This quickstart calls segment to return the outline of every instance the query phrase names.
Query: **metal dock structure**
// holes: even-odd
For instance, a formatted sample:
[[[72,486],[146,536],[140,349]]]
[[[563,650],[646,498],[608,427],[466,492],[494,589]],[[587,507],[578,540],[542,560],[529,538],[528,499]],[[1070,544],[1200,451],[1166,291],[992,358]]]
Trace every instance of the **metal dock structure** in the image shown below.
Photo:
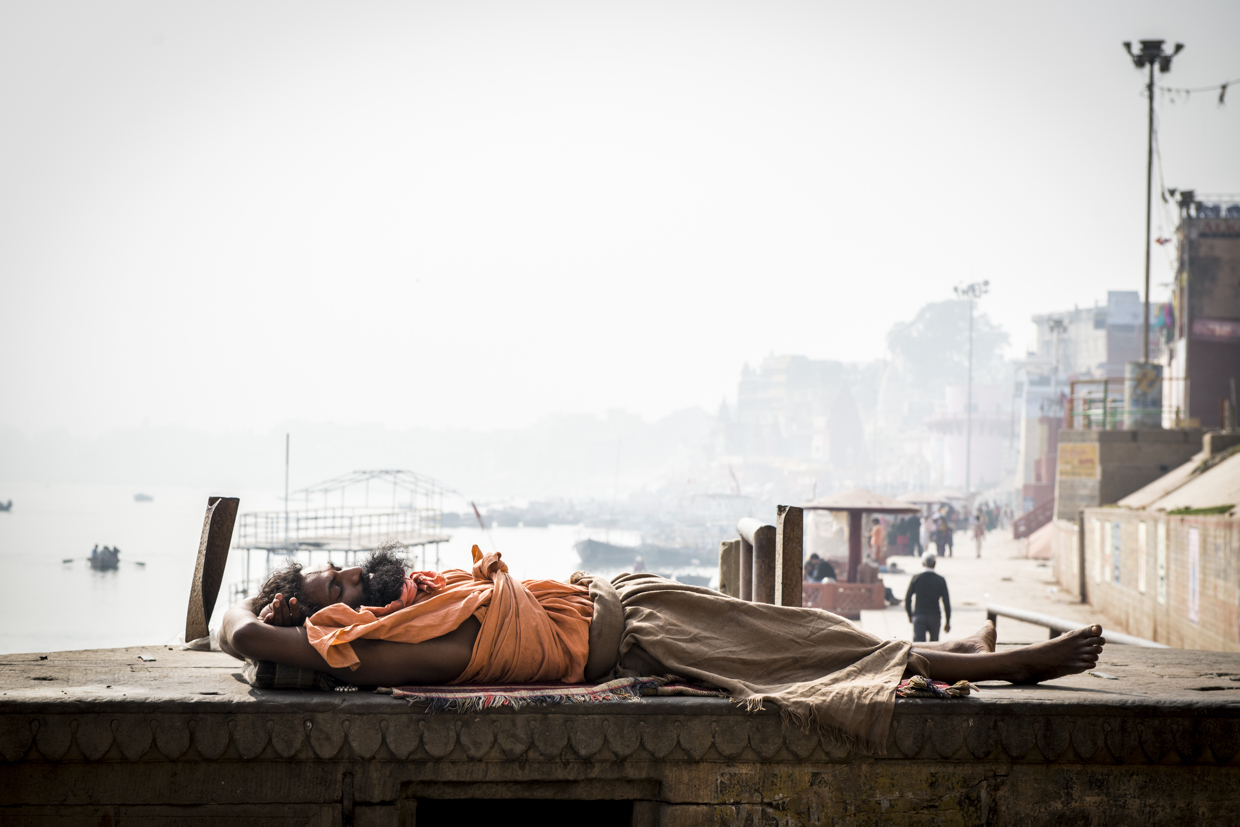
[[[451,538],[442,528],[443,496],[457,493],[433,479],[407,470],[358,470],[293,492],[287,497],[285,510],[243,513],[238,516],[233,549],[246,552],[246,581],[232,586],[232,602],[255,593],[275,564],[291,557],[302,557],[312,563],[331,560],[341,565],[352,565],[360,553],[369,551],[390,540],[411,548],[415,567],[439,569],[439,545]],[[258,579],[250,579],[253,552],[265,554],[264,574]]]

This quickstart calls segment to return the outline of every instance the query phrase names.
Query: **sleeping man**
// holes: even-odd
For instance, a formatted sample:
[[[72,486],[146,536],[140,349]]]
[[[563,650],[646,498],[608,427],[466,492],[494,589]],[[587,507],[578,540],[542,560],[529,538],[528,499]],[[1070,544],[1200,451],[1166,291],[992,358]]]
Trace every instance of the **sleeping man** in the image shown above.
[[[725,689],[733,699],[755,707],[769,700],[802,727],[832,730],[879,751],[885,744],[899,681],[912,673],[947,682],[997,680],[1031,684],[1093,669],[1105,642],[1096,625],[1039,644],[995,652],[995,628],[989,621],[971,638],[934,644],[884,640],[827,611],[748,602],[648,574],[622,574],[609,581],[577,572],[569,582],[513,579],[498,553],[483,554],[474,546],[472,569],[409,573],[395,545],[373,552],[363,566],[342,569],[330,563],[305,570],[293,563],[272,575],[256,598],[239,603],[224,615],[220,645],[234,656],[323,671],[356,685],[574,683],[632,676],[673,675]]]

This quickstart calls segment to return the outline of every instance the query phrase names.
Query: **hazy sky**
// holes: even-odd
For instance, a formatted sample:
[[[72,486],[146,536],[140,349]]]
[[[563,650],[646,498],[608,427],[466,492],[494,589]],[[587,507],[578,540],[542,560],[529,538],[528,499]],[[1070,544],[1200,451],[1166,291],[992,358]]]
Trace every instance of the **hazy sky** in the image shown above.
[[[600,412],[620,407],[650,418],[733,394],[741,365],[773,352],[858,361],[882,356],[886,331],[963,280],[991,280],[984,308],[1025,347],[1031,314],[1104,299],[1107,289],[1141,289],[1146,115],[1142,82],[1119,41],[1154,36],[1188,44],[1163,83],[1193,88],[1240,77],[1240,2],[1111,3],[545,2],[6,2],[0,5],[0,355],[0,425],[90,433],[148,423],[219,429],[265,429],[286,420],[477,428],[526,423],[550,412]],[[1167,185],[1240,193],[1240,87],[1222,109],[1208,93],[1159,107]],[[1155,260],[1154,282],[1169,280],[1166,256]]]

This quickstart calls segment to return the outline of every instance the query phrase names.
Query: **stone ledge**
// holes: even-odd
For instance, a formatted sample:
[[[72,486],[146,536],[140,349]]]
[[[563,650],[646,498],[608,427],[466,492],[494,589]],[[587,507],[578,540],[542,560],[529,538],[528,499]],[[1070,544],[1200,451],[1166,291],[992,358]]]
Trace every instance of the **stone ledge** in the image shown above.
[[[859,757],[844,746],[783,723],[775,707],[750,714],[719,698],[651,698],[638,702],[491,710],[466,715],[432,714],[389,697],[365,693],[282,692],[254,690],[238,680],[237,662],[221,654],[161,650],[152,664],[138,660],[136,649],[0,657],[0,759],[6,762],[301,761],[526,762],[846,762]],[[1240,655],[1111,647],[1100,668],[1118,681],[1079,675],[1034,688],[985,684],[980,697],[960,700],[904,700],[897,702],[886,758],[908,760],[1220,765],[1240,761],[1240,681]]]
[[[1077,676],[1034,688],[987,684],[976,699],[898,701],[886,756],[869,757],[786,725],[774,707],[751,714],[721,699],[680,698],[434,715],[391,698],[367,693],[261,692],[240,681],[238,663],[220,654],[152,649],[0,656],[0,823],[63,825],[67,823],[303,824],[324,827],[416,827],[420,801],[448,800],[452,812],[468,813],[468,799],[567,800],[586,821],[601,807],[631,807],[633,826],[1012,823],[1059,826],[1066,823],[1129,823],[1138,812],[1143,825],[1230,822],[1240,805],[1240,681],[1240,654],[1109,648],[1098,670],[1119,680]]]

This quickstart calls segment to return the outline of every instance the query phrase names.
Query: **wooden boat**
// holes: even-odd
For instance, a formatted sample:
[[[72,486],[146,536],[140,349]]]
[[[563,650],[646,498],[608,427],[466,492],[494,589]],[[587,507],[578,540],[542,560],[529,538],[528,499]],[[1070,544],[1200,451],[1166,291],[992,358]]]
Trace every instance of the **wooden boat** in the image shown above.
[[[649,544],[634,546],[620,546],[586,538],[574,544],[574,548],[586,569],[600,570],[611,569],[631,569],[639,556],[648,570],[700,565],[703,553],[699,548],[661,546]]]
[[[99,571],[116,570],[119,566],[119,550],[109,547],[105,547],[97,551],[92,551],[91,555],[88,559],[92,568]]]

